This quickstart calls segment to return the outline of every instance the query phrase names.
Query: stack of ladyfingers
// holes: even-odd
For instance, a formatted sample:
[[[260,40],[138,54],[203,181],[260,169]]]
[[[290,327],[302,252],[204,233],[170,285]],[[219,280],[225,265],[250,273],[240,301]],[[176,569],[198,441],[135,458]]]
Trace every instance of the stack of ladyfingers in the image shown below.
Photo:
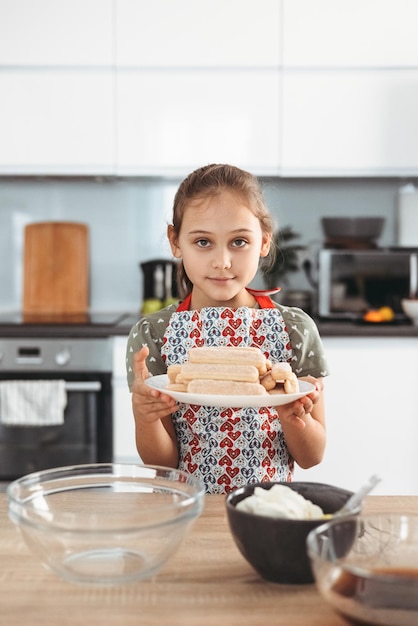
[[[285,362],[272,363],[257,347],[196,347],[188,350],[188,360],[180,365],[170,365],[167,370],[169,381],[168,390],[199,394],[224,395],[265,395],[269,393],[297,393],[299,389],[297,379],[289,364]]]

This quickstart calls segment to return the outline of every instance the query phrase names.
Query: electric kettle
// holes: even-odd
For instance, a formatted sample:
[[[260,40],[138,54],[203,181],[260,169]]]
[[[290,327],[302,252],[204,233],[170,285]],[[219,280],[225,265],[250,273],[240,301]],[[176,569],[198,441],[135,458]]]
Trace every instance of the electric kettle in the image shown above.
[[[163,303],[166,303],[173,299],[178,299],[178,291],[176,281],[176,271],[177,265],[175,261],[164,259],[157,259],[139,263],[143,274],[143,301],[155,300],[159,300]]]

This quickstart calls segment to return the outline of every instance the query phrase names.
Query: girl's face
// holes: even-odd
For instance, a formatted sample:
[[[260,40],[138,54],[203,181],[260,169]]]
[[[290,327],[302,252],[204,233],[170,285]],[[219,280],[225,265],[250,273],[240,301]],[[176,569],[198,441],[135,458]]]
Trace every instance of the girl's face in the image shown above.
[[[251,282],[257,272],[260,256],[267,256],[270,246],[271,236],[262,232],[259,220],[238,196],[228,191],[224,191],[215,197],[192,201],[185,208],[180,232],[177,238],[171,226],[167,231],[173,255],[177,258],[182,258],[186,273],[193,284],[192,299],[192,309],[199,309],[208,306],[227,306],[233,308],[240,306],[252,306],[255,300],[246,290],[246,286]]]

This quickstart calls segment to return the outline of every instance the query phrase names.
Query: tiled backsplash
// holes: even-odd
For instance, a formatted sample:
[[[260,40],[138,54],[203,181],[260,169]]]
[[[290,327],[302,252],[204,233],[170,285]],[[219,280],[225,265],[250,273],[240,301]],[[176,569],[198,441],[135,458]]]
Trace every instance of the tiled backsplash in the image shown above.
[[[166,227],[170,219],[173,197],[180,181],[167,181],[158,179],[92,180],[33,179],[21,180],[7,179],[0,182],[0,309],[19,309],[21,305],[22,280],[23,230],[27,223],[35,221],[76,221],[89,224],[90,234],[91,284],[91,308],[95,310],[138,310],[142,295],[142,279],[138,265],[143,260],[171,256],[166,238]],[[267,202],[279,225],[290,225],[302,236],[298,242],[316,249],[324,241],[319,220],[322,215],[336,216],[381,215],[387,219],[381,242],[384,246],[396,244],[396,193],[403,181],[391,179],[270,179],[262,181]],[[306,279],[300,274],[292,277],[292,288],[307,288]]]

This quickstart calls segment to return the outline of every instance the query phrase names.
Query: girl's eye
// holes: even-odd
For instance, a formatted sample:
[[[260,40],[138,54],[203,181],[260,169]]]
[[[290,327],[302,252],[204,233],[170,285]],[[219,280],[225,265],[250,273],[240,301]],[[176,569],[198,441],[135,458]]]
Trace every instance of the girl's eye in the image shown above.
[[[239,248],[244,247],[247,243],[247,241],[243,239],[235,239],[232,244],[234,247],[238,247]]]
[[[209,247],[210,243],[207,239],[200,239],[196,241],[196,245],[199,247],[204,248]]]

